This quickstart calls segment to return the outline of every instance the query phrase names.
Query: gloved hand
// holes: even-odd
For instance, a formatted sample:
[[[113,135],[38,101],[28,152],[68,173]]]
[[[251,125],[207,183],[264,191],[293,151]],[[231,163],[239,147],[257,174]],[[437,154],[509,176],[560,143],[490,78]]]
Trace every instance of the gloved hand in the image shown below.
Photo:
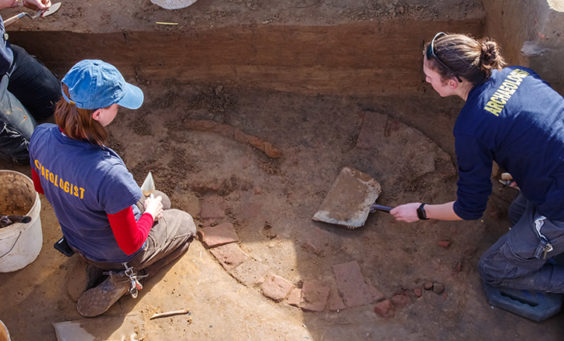
[[[144,203],[145,208],[145,212],[151,214],[153,218],[153,221],[156,221],[163,216],[163,210],[162,197],[160,196],[155,197],[151,195],[150,197],[147,197]]]

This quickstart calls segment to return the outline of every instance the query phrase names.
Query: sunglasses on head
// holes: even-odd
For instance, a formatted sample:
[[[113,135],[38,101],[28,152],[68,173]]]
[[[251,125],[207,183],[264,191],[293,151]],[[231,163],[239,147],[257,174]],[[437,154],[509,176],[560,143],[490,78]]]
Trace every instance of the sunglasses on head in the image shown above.
[[[434,47],[435,40],[439,38],[439,37],[446,36],[447,34],[443,32],[438,32],[433,38],[426,51],[426,56],[429,61],[432,57],[434,59],[443,67],[450,73],[454,75],[459,82],[462,82],[461,78],[455,73],[453,72],[451,68],[444,63],[435,53],[435,45]]]

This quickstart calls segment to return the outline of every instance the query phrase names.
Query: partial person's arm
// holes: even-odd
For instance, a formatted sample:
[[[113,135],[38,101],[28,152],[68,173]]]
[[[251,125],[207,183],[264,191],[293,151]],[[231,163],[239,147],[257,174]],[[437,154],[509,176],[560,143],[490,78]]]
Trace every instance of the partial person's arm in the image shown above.
[[[24,6],[36,10],[44,10],[48,9],[51,5],[51,0],[0,0],[0,9],[10,8],[13,7]]]
[[[449,221],[456,221],[463,220],[455,212],[453,208],[454,204],[454,201],[441,204],[425,204],[424,208],[427,218],[431,219]],[[394,208],[389,212],[396,220],[410,223],[421,220],[418,218],[417,210],[422,203],[416,202],[418,203],[410,203],[401,205]]]
[[[114,236],[121,250],[128,255],[135,253],[143,244],[147,238],[154,221],[156,221],[162,214],[162,199],[159,195],[157,198],[147,198],[145,202],[145,211],[138,221],[135,221],[135,217],[131,206],[121,211],[114,214],[107,214]]]
[[[41,184],[39,176],[35,170],[36,169],[31,168],[32,178],[35,190],[39,193],[44,195],[44,191]]]

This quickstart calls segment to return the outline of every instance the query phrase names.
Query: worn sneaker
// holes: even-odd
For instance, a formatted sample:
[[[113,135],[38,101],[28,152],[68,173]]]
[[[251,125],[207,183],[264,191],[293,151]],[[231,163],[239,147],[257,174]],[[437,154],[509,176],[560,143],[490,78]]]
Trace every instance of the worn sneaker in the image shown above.
[[[100,283],[103,277],[103,270],[87,263],[81,256],[74,256],[74,262],[71,268],[67,273],[66,278],[67,293],[72,300],[76,302],[82,293]]]
[[[84,317],[94,317],[102,314],[108,310],[111,306],[127,293],[130,287],[130,282],[127,276],[123,272],[115,273],[110,271],[108,278],[103,282],[97,286],[86,291],[79,297],[77,304],[77,310],[80,315]]]

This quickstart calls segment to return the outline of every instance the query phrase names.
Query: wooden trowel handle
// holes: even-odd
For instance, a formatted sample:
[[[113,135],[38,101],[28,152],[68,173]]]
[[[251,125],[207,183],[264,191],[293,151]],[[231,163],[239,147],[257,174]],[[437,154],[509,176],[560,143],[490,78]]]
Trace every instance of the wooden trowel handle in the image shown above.
[[[376,211],[382,211],[388,213],[389,213],[392,208],[392,207],[381,205],[375,203],[370,206],[370,213],[372,213]]]

